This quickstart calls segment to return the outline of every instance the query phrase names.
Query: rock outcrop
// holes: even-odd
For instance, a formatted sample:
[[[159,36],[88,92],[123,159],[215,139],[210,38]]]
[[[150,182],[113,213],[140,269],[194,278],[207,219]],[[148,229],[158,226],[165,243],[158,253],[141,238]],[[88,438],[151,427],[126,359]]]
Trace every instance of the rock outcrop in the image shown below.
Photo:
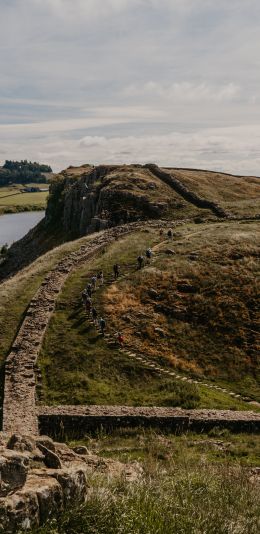
[[[78,237],[113,226],[140,220],[160,218],[168,214],[169,208],[179,204],[171,198],[171,190],[166,195],[167,189],[141,165],[123,166],[117,166],[102,165],[97,167],[85,166],[78,168],[70,168],[58,175],[51,185],[50,190],[50,196],[46,212],[46,225],[58,220],[64,233],[73,237]]]
[[[77,453],[64,444],[54,442],[48,437],[41,436],[37,438],[17,434],[12,436],[3,433],[0,437],[1,442],[0,449],[0,531],[9,534],[39,526],[54,516],[74,505],[84,502],[87,497],[89,487],[88,478],[91,473],[98,472],[102,473],[106,476],[124,477],[128,480],[134,480],[142,475],[142,470],[139,464],[123,464],[117,461],[103,459],[81,448]],[[56,467],[46,467],[46,454],[53,455],[58,459],[59,463]]]

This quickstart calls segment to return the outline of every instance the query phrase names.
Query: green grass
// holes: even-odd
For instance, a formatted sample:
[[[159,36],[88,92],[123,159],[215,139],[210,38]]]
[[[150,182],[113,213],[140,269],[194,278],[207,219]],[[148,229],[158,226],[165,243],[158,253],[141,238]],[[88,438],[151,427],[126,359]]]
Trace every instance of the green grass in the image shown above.
[[[123,478],[102,476],[98,474],[89,477],[90,490],[86,503],[73,509],[42,527],[34,530],[35,534],[173,534],[255,534],[259,532],[260,520],[260,511],[259,486],[250,477],[250,468],[259,465],[259,436],[233,435],[216,429],[207,436],[192,434],[181,436],[160,434],[150,431],[133,431],[123,430],[112,435],[102,435],[95,438],[88,438],[80,443],[87,445],[90,450],[103,457],[128,463],[138,461],[144,472],[137,481],[129,482]]]
[[[21,194],[20,190],[28,186],[45,187],[46,189],[47,185],[45,184],[26,184],[25,186],[21,185],[14,185],[7,187],[0,187],[0,214],[21,212],[22,211],[33,211],[45,209],[48,195],[48,192],[22,193]]]
[[[19,328],[31,299],[34,295],[45,276],[60,260],[63,257],[74,250],[76,250],[89,238],[85,238],[72,243],[67,243],[49,252],[37,260],[30,266],[20,272],[12,278],[0,284],[0,328],[1,332],[0,341],[0,396],[2,400],[3,386],[3,364]]]
[[[137,363],[128,358],[123,356],[115,349],[108,348],[106,343],[96,330],[87,323],[84,310],[81,304],[81,292],[85,286],[90,276],[89,265],[71,275],[66,283],[60,296],[43,345],[39,360],[44,380],[43,402],[50,404],[110,404],[175,406],[180,405],[191,408],[195,406],[199,399],[199,395],[196,387],[188,385],[177,384],[171,380],[158,377],[153,371],[145,370]],[[92,263],[92,272],[97,270],[101,265],[106,264],[105,277],[110,276],[116,257],[120,258],[121,264],[135,261],[135,245],[140,250],[151,241],[151,236],[141,232],[134,236],[130,236],[111,245],[106,253]],[[158,239],[153,235],[152,241]]]
[[[132,325],[124,322],[124,313],[135,316],[135,303],[133,299],[140,288],[145,291],[149,286],[146,269],[140,273],[135,267],[136,256],[150,245],[154,245],[160,241],[157,231],[150,230],[137,233],[119,240],[112,244],[104,253],[84,267],[79,269],[69,277],[58,300],[57,307],[46,335],[39,360],[44,380],[43,397],[42,402],[49,404],[115,404],[173,406],[236,409],[248,410],[248,405],[220,392],[164,378],[142,367],[113,348],[109,348],[106,343],[87,322],[81,303],[81,292],[93,273],[103,268],[106,279],[111,277],[112,267],[117,260],[120,264],[122,272],[130,271],[129,276],[110,287],[98,290],[94,300],[102,315],[105,308],[109,329],[114,333],[119,329],[128,335],[128,326],[131,335],[130,341],[141,339],[134,334],[141,330],[141,324],[136,324],[131,332]],[[163,364],[172,363],[167,359],[169,348],[163,339],[146,339],[146,345],[140,347],[145,355],[152,348],[151,357],[157,358]],[[154,322],[153,316],[149,316],[150,309],[143,294],[136,310],[148,314],[142,321],[149,326]],[[111,313],[107,308],[108,291],[112,291],[112,297],[117,289],[123,301],[118,300]],[[185,322],[181,340],[187,353],[187,339],[185,333],[190,331]],[[199,230],[195,225],[184,229],[189,234]],[[228,389],[232,390],[234,384],[227,381]],[[160,256],[157,261],[159,266],[164,267]],[[188,369],[179,367],[181,373],[187,373]],[[188,371],[195,377],[194,369]],[[139,281],[144,275],[145,283]],[[214,377],[212,382],[219,383]],[[204,343],[204,337],[199,337]],[[158,287],[161,282],[157,280]]]
[[[70,276],[58,300],[55,313],[49,326],[43,345],[39,360],[44,380],[43,402],[49,404],[111,404],[177,406],[194,407],[199,398],[197,388],[193,386],[174,383],[170,380],[158,377],[153,371],[145,370],[137,363],[128,358],[123,356],[115,349],[108,348],[107,344],[94,328],[87,323],[85,315],[81,302],[81,293],[89,277],[89,265],[82,270],[77,271]],[[105,277],[109,276],[116,257],[120,257],[120,263],[135,261],[134,247],[130,250],[129,243],[134,244],[140,248],[150,242],[151,236],[146,233],[139,233],[111,245],[106,253],[102,255],[92,263],[92,269],[98,270],[100,265],[106,264]],[[59,367],[58,376],[55,370]]]
[[[241,216],[248,215],[253,216],[260,213],[260,177],[241,177],[206,171],[173,170],[172,172],[192,191],[209,200],[217,202],[225,209],[236,215]]]
[[[145,463],[156,461],[168,468],[172,461],[180,462],[185,457],[190,463],[195,464],[200,461],[202,456],[211,464],[228,463],[236,465],[238,464],[249,467],[260,467],[260,434],[235,434],[227,430],[216,427],[207,433],[186,432],[180,435],[166,431],[162,432],[140,428],[126,428],[116,429],[111,432],[100,431],[93,435],[87,435],[80,440],[67,440],[69,447],[84,445],[92,452],[105,458],[109,458],[126,463],[134,461]]]
[[[258,270],[256,238],[257,223],[240,224],[236,222],[218,224],[188,225],[181,228],[176,238],[170,243],[163,243],[157,250],[158,254],[150,265],[141,271],[134,272],[126,279],[119,281],[118,286],[108,290],[101,299],[102,305],[114,328],[123,331],[137,350],[156,359],[163,358],[185,373],[217,384],[256,400],[260,400],[259,367],[257,363],[257,285]],[[194,288],[191,293],[183,291],[178,287],[180,283],[187,283]],[[162,339],[153,328],[160,327],[166,333]],[[175,250],[175,255],[169,256],[164,251],[169,247]],[[198,255],[195,261],[189,257],[195,251]],[[157,298],[149,296],[151,291],[157,291]],[[131,309],[129,309],[129,294],[131,298]],[[136,332],[141,333],[137,338]],[[114,310],[120,311],[117,315]]]

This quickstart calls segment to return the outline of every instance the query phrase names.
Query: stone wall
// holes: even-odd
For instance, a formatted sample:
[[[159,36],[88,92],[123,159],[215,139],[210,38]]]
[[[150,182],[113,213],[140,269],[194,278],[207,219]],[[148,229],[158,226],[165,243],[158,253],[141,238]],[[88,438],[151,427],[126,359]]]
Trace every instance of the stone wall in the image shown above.
[[[134,230],[137,226],[126,226],[112,229],[100,234],[77,251],[70,254],[62,260],[53,270],[49,272],[30,304],[23,322],[6,361],[5,368],[4,403],[3,408],[3,431],[8,432],[20,432],[34,435],[38,433],[38,422],[35,407],[36,384],[35,375],[36,362],[49,321],[54,310],[57,297],[66,279],[72,270],[95,255],[116,238]]]
[[[226,428],[233,432],[260,432],[260,414],[253,412],[246,412],[223,410],[187,410],[171,408],[112,406],[59,406],[57,407],[38,407],[38,412],[40,432],[55,437],[63,438],[68,436],[72,437],[79,438],[90,432],[94,432],[103,429],[110,431],[116,428],[125,427],[138,427],[153,428],[174,432],[195,431],[199,432],[208,431],[215,427]]]
[[[150,172],[170,186],[187,201],[202,209],[207,209],[211,210],[214,214],[221,218],[226,218],[230,216],[224,209],[215,202],[202,198],[194,192],[189,190],[186,186],[171,173],[165,171],[154,164],[146,164],[145,167],[150,170]]]

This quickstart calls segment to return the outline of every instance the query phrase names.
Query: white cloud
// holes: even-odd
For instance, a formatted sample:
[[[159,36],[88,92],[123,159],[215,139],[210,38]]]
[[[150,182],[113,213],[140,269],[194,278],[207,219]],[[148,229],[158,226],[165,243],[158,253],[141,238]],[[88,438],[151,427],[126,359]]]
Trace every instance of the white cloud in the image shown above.
[[[66,167],[72,164],[77,165],[88,163],[98,164],[103,163],[141,163],[154,162],[160,165],[210,169],[249,175],[260,175],[260,126],[249,125],[243,127],[209,128],[184,133],[177,130],[163,135],[132,135],[107,137],[109,136],[89,135],[80,138],[62,137],[58,134],[51,137],[35,132],[28,146],[28,140],[22,136],[6,140],[6,136],[0,131],[1,155],[4,160],[12,158],[19,159],[24,158],[40,160],[51,164],[56,171]]]
[[[150,159],[167,164],[219,167],[240,172],[259,174],[258,132],[260,104],[258,96],[260,80],[259,59],[259,37],[260,5],[258,0],[217,0],[104,0],[0,0],[1,11],[0,28],[0,137],[1,157],[43,159],[60,169],[71,163],[111,161],[146,161]]]

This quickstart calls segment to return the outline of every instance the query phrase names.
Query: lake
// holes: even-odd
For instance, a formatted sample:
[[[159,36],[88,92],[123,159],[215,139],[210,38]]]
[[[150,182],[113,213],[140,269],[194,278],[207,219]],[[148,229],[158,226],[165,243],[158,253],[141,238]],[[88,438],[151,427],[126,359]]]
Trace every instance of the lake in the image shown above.
[[[26,235],[28,231],[36,225],[44,216],[45,212],[43,211],[37,211],[33,212],[27,212],[12,214],[0,215],[0,247],[6,243],[9,245]]]

